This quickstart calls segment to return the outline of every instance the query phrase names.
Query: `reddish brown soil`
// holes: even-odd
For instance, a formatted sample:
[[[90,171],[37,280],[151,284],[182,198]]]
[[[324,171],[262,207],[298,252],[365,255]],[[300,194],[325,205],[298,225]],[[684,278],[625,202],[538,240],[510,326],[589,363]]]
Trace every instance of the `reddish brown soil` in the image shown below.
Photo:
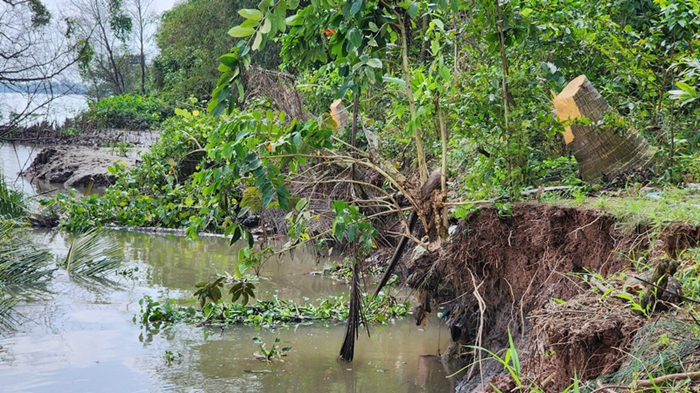
[[[420,298],[433,298],[433,304],[445,304],[453,343],[446,353],[449,357],[469,355],[465,345],[477,345],[496,352],[508,347],[508,334],[510,330],[523,359],[523,375],[547,391],[560,392],[571,383],[574,373],[580,378],[589,379],[615,371],[623,358],[622,350],[629,346],[643,320],[626,310],[621,303],[610,304],[601,301],[600,293],[594,294],[578,273],[595,272],[606,276],[632,266],[622,253],[631,247],[648,248],[649,241],[642,234],[624,235],[615,233],[615,220],[595,210],[562,207],[530,203],[515,206],[511,216],[499,216],[495,209],[482,209],[461,222],[453,239],[439,251],[427,254],[408,265],[410,270],[409,285],[419,290]],[[664,251],[670,255],[697,242],[698,228],[673,224],[662,233]],[[460,391],[481,390],[478,368],[470,381],[463,381]],[[505,388],[513,381],[508,377],[499,377],[492,381]],[[484,375],[487,386],[490,377],[503,371],[503,366],[490,368],[490,375]]]

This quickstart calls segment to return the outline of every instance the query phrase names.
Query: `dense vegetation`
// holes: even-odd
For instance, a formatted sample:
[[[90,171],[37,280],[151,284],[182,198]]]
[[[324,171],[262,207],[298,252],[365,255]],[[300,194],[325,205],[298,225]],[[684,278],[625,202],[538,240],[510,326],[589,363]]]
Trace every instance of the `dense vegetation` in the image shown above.
[[[101,128],[107,127],[112,128],[134,130],[146,130],[158,127],[166,119],[173,116],[174,112],[173,108],[162,100],[152,96],[146,96],[125,94],[110,97],[94,102],[89,102],[89,107],[82,115],[83,119],[88,121],[92,125]]]
[[[153,94],[172,102],[185,102],[191,95],[200,100],[208,100],[215,86],[218,75],[218,57],[229,50],[234,43],[232,39],[225,37],[229,27],[244,21],[237,11],[242,8],[254,7],[258,2],[252,1],[190,0],[176,5],[163,15],[156,36],[156,40],[160,53],[152,62],[152,82]],[[261,53],[252,62],[269,69],[274,69],[279,63],[279,58],[275,52],[276,47],[272,47]]]
[[[260,9],[237,9],[242,19],[230,15],[236,10],[196,0],[181,4],[167,13],[157,35],[162,52],[156,62],[178,64],[174,68],[160,67],[161,93],[180,101],[214,80],[195,82],[187,79],[211,75],[213,58],[219,56],[220,79],[208,106],[213,115],[227,114],[224,120],[213,120],[198,110],[165,124],[162,140],[145,159],[146,165],[123,177],[104,197],[74,203],[90,205],[90,222],[112,220],[124,225],[160,225],[222,231],[238,218],[228,210],[243,200],[241,192],[253,186],[264,208],[272,203],[289,208],[284,174],[309,161],[297,153],[310,154],[305,138],[313,134],[314,144],[342,152],[352,136],[349,129],[337,141],[329,140],[332,125],[323,114],[334,97],[357,99],[361,115],[356,137],[363,151],[368,149],[365,133],[377,133],[381,155],[405,172],[417,167],[421,179],[427,175],[425,160],[433,167],[444,157],[452,189],[470,200],[498,196],[551,181],[578,186],[575,158],[568,156],[559,135],[562,125],[553,118],[550,97],[578,74],[585,74],[612,105],[623,127],[643,134],[656,148],[655,182],[695,181],[700,173],[698,162],[698,104],[695,87],[700,69],[693,47],[697,46],[700,10],[697,1],[662,1],[546,2],[532,1],[497,2],[351,2],[347,3],[315,2],[301,7],[298,2],[261,3]],[[251,54],[266,53],[281,47],[282,68],[295,74],[313,120],[288,123],[277,100],[265,104],[244,98],[249,84]],[[242,37],[229,54],[215,53],[229,46],[223,27],[230,27],[229,36]],[[85,227],[83,214],[68,214],[68,227]],[[217,14],[217,23],[200,23],[205,12]],[[182,33],[185,20],[197,26]],[[296,158],[273,158],[296,153]]]
[[[429,243],[447,236],[447,215],[462,217],[479,201],[492,201],[507,217],[509,201],[521,199],[523,191],[549,185],[563,185],[578,200],[602,187],[628,185],[635,192],[643,186],[685,185],[700,181],[700,102],[696,86],[700,77],[700,0],[507,1],[364,1],[290,0],[234,3],[211,0],[189,0],[164,15],[157,36],[161,54],[152,62],[148,96],[131,96],[137,85],[114,84],[111,93],[122,93],[92,105],[87,116],[105,127],[161,128],[160,138],[135,169],[111,168],[118,180],[100,196],[61,195],[44,203],[62,211],[61,226],[78,232],[104,224],[184,228],[191,237],[204,230],[229,235],[232,243],[242,239],[249,245],[240,251],[237,271],[231,281],[232,303],[221,302],[224,278],[197,285],[201,310],[143,299],[141,323],[178,322],[274,325],[281,323],[353,315],[344,302],[323,300],[320,306],[297,307],[278,299],[246,305],[254,293],[243,275],[250,269],[257,270],[273,252],[270,248],[254,249],[254,236],[242,222],[251,215],[271,210],[282,212],[289,231],[285,251],[307,241],[346,243],[359,264],[375,245],[380,233],[374,225],[387,215],[404,222],[406,205],[419,212],[418,191],[435,167],[442,170],[440,211],[435,225],[420,211]],[[560,137],[565,125],[553,115],[552,98],[580,73],[585,75],[613,107],[611,115],[595,126],[642,134],[654,147],[656,159],[647,173],[632,173],[611,185],[584,183],[577,175],[577,163]],[[330,202],[325,213],[315,210],[307,189],[323,184],[356,186],[347,199]],[[662,201],[663,214],[638,204],[661,223],[660,215],[680,211],[678,203]],[[329,229],[311,228],[327,212],[334,216]],[[341,121],[337,99],[352,110],[352,120]],[[86,56],[82,73],[89,74],[94,56]],[[697,204],[683,200],[682,208],[692,210]],[[393,316],[406,312],[388,309]]]

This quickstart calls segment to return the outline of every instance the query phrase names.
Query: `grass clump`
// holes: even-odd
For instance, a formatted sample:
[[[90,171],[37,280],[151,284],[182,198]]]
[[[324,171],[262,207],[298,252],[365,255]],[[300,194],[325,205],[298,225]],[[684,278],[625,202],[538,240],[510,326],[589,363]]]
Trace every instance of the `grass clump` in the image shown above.
[[[674,374],[690,374],[696,371],[700,371],[700,328],[697,324],[689,323],[677,317],[664,317],[643,327],[637,334],[627,360],[617,372],[603,376],[593,381],[589,381],[583,390],[589,392],[601,385],[620,386],[643,386],[651,383],[650,389],[659,392],[680,392],[691,391],[692,379],[679,377],[662,383],[651,382],[656,378]]]
[[[552,202],[558,205],[595,208],[613,216],[619,221],[619,229],[624,233],[632,233],[637,227],[644,226],[654,227],[673,222],[686,223],[695,226],[700,226],[700,189],[692,188],[683,189],[672,186],[667,186],[661,189],[643,189],[639,187],[633,187],[614,192],[609,192],[598,197],[567,199],[559,199]]]

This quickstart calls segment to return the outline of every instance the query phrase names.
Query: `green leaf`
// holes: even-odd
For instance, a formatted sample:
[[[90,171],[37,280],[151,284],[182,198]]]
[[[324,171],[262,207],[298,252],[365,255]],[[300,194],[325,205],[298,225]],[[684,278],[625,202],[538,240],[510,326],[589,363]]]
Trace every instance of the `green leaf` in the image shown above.
[[[247,37],[253,34],[255,30],[251,27],[246,28],[238,26],[235,26],[228,31],[228,34],[233,37],[241,38],[243,37]]]
[[[256,28],[259,23],[258,21],[247,19],[239,25],[240,27],[245,28]]]
[[[275,24],[280,32],[284,33],[286,30],[286,7],[284,1],[280,1],[274,10]]]
[[[632,302],[634,302],[634,298],[631,296],[626,294],[620,293],[615,293],[617,294],[613,295],[614,297],[618,298]]]
[[[351,44],[356,48],[358,48],[361,46],[362,42],[362,35],[359,29],[357,28],[351,28],[348,34]]]
[[[266,183],[261,187],[262,197],[262,201],[263,207],[268,207],[275,195],[275,191],[270,183]]]
[[[303,18],[298,17],[298,14],[295,14],[285,18],[285,24],[289,26],[293,26],[302,25],[303,23]]]
[[[355,0],[351,7],[350,12],[350,17],[352,17],[356,14],[358,13],[362,6],[363,1],[361,0]]]
[[[435,18],[437,19],[433,19],[432,21],[440,30],[444,30],[444,24],[442,20]]]
[[[251,19],[257,21],[263,20],[263,16],[262,12],[256,9],[242,9],[238,11],[238,14],[247,19]]]
[[[298,200],[296,204],[296,210],[300,211],[304,209],[308,203],[308,199],[306,198],[302,198]]]
[[[682,82],[676,82],[676,85],[683,91],[687,93],[693,97],[696,97],[697,94],[695,88],[694,88],[686,83]]]
[[[243,207],[248,207],[252,213],[257,213],[262,207],[261,194],[257,187],[249,187],[244,191],[242,201],[241,199],[240,206]]]
[[[271,22],[269,18],[266,18],[264,21],[260,31],[263,34],[268,34],[271,30]]]
[[[401,86],[405,86],[406,84],[405,80],[400,78],[385,76],[382,77],[382,78],[384,82],[389,82],[398,84]]]
[[[345,230],[345,223],[341,221],[336,221],[334,224],[333,229],[332,231],[334,236],[339,240],[343,238]]]
[[[408,10],[408,13],[411,18],[416,18],[418,11],[418,5],[416,2],[412,2]]]
[[[224,65],[225,65],[232,68],[238,64],[238,60],[239,60],[237,55],[229,53],[219,57],[218,61]]]
[[[375,68],[382,68],[383,66],[382,61],[376,58],[372,58],[368,60],[366,64],[370,67]]]
[[[251,49],[253,50],[257,50],[259,49],[262,42],[262,35],[260,31],[258,31],[256,35],[253,43]]]
[[[357,230],[357,226],[356,224],[352,224],[348,226],[347,231],[347,235],[349,243],[354,241]]]
[[[281,208],[286,211],[289,211],[289,202],[290,194],[288,190],[284,187],[279,186],[278,188],[277,186],[277,195],[280,207]]]
[[[230,244],[233,244],[238,241],[241,237],[242,236],[242,232],[240,226],[236,224],[233,225],[235,225],[235,229],[234,229]]]
[[[246,233],[248,242],[248,246],[251,248],[253,248],[255,241],[255,240],[252,234],[248,231],[244,232]]]

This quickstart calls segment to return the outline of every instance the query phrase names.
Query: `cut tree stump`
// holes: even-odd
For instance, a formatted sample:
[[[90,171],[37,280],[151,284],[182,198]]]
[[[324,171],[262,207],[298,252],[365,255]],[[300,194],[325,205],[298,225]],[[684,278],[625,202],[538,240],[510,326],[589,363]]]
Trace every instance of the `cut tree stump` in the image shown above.
[[[604,176],[610,179],[629,172],[647,168],[653,159],[653,153],[647,141],[640,135],[618,127],[612,129],[601,123],[607,113],[611,112],[612,108],[593,86],[585,75],[581,75],[568,84],[560,94],[554,97],[553,101],[559,120],[566,123],[564,135],[565,141],[577,160],[581,177],[587,181],[595,181]]]

